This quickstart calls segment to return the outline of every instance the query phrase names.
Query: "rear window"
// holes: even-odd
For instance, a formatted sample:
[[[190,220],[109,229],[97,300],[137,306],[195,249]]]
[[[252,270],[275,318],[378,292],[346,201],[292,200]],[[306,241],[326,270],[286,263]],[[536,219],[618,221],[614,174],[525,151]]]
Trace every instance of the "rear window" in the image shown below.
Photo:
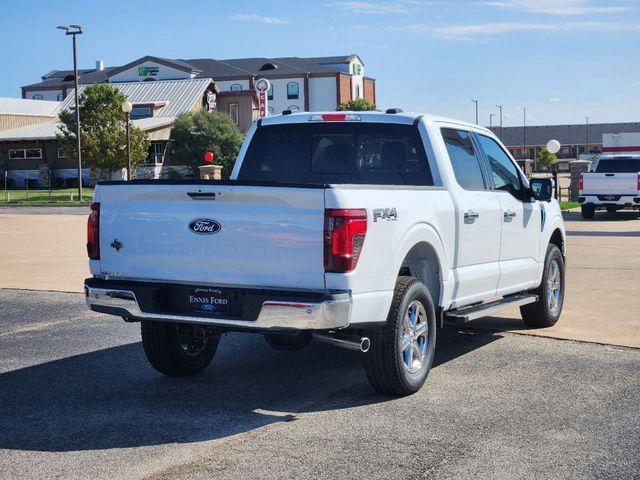
[[[617,158],[613,159],[601,159],[598,163],[596,171],[598,173],[633,173],[640,172],[640,158]]]
[[[363,123],[311,123],[305,124],[273,125],[258,128],[250,144],[238,176],[239,181],[268,181],[288,183],[334,184],[367,184],[434,185],[417,127],[410,125]]]

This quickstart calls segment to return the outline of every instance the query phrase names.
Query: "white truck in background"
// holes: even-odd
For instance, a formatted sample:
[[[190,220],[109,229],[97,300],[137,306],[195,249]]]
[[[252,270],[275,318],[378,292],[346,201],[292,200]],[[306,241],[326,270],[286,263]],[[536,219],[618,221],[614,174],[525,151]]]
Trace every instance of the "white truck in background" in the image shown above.
[[[397,395],[412,394],[422,386],[430,370],[435,349],[436,328],[445,323],[458,324],[518,305],[525,323],[533,328],[555,325],[561,313],[564,295],[565,230],[560,210],[549,179],[534,179],[530,185],[508,152],[491,131],[473,124],[438,117],[390,111],[385,112],[339,112],[287,114],[258,120],[249,131],[229,181],[159,181],[103,182],[96,187],[87,230],[91,277],[85,281],[86,301],[91,309],[141,323],[142,345],[153,368],[172,377],[198,374],[211,362],[222,334],[229,332],[261,333],[273,348],[299,349],[315,339],[362,352],[366,374],[376,390]]]
[[[593,218],[597,210],[603,208],[610,213],[614,213],[623,208],[629,208],[640,209],[640,152],[638,153],[604,153],[597,158],[590,168],[590,172],[581,174],[579,180],[579,193],[578,200],[581,206],[582,218],[589,219]]]

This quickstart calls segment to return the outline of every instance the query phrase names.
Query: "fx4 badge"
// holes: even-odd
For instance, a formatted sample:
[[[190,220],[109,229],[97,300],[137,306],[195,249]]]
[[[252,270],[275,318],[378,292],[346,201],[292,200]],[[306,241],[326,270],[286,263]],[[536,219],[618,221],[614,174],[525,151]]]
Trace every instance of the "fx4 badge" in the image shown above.
[[[397,216],[397,212],[395,207],[391,208],[379,208],[373,209],[373,221],[377,223],[378,219],[390,221],[396,221],[398,217]]]

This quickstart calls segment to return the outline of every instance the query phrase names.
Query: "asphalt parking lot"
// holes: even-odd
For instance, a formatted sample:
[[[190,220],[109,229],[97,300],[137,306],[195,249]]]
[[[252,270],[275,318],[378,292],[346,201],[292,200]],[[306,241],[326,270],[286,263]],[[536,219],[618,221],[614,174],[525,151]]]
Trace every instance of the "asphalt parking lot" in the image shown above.
[[[211,367],[200,377],[179,380],[161,377],[147,366],[139,339],[139,327],[86,311],[81,294],[1,290],[0,358],[0,478],[178,478],[634,478],[640,470],[640,430],[637,411],[640,404],[640,350],[495,332],[441,330],[434,368],[426,386],[415,396],[399,399],[377,395],[368,387],[357,353],[319,344],[297,353],[272,351],[260,336],[226,336]]]
[[[0,271],[0,478],[132,478],[137,479],[284,478],[640,478],[640,348],[640,324],[637,288],[640,277],[640,221],[635,213],[602,216],[586,223],[573,214],[566,215],[569,250],[567,278],[569,288],[563,316],[557,326],[543,330],[524,330],[516,312],[473,322],[465,329],[440,330],[435,365],[425,387],[416,395],[400,399],[378,395],[368,386],[358,354],[318,343],[297,353],[272,351],[258,335],[224,336],[216,358],[204,374],[191,379],[167,379],[154,372],[145,360],[137,325],[88,311],[75,284],[85,276],[86,263],[82,247],[85,212],[14,211],[0,210],[0,247],[5,254]],[[30,261],[21,265],[21,256],[31,253]],[[38,249],[45,238],[51,250]]]

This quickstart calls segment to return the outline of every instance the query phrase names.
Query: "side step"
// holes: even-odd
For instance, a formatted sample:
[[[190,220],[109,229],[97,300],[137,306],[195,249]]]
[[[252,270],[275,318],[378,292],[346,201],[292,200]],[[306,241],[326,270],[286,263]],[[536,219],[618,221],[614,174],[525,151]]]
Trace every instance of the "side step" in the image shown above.
[[[445,312],[444,319],[446,324],[461,325],[471,320],[491,315],[499,311],[510,308],[524,305],[536,302],[538,300],[538,296],[534,294],[518,294],[505,297],[499,300]]]

